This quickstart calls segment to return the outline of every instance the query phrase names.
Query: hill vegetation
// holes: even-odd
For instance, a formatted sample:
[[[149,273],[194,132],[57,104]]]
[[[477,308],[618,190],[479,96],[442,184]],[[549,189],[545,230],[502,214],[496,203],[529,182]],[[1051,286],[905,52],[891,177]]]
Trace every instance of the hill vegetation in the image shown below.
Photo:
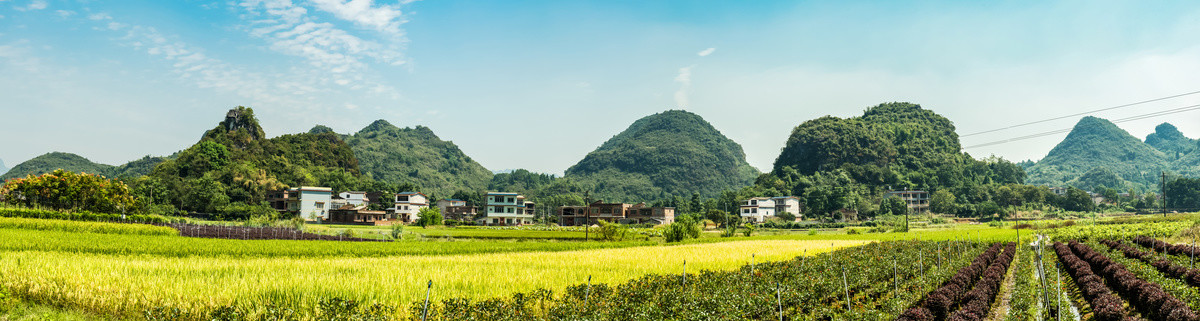
[[[1091,191],[1098,191],[1104,188],[1112,188],[1124,191],[1130,189],[1145,191],[1158,189],[1160,171],[1170,171],[1179,164],[1179,160],[1196,153],[1186,154],[1188,139],[1178,132],[1175,127],[1168,124],[1158,125],[1157,132],[1147,137],[1147,142],[1143,142],[1109,121],[1094,117],[1084,117],[1075,126],[1065,139],[1049,152],[1046,157],[1028,168],[1029,184],[1056,186],[1068,185]]]
[[[38,175],[60,169],[78,173],[88,173],[97,174],[109,177],[138,177],[150,173],[154,166],[163,161],[165,158],[147,156],[119,166],[96,163],[76,154],[60,152],[50,152],[21,163],[6,172],[0,171],[5,174],[0,175],[0,181],[15,178],[23,178],[29,175]]]
[[[360,168],[365,176],[392,185],[408,185],[415,186],[424,192],[448,195],[461,191],[469,191],[476,193],[486,188],[492,178],[492,173],[464,153],[453,142],[441,140],[430,128],[422,126],[411,128],[399,128],[383,120],[378,120],[354,134],[342,137],[358,159]],[[309,133],[331,133],[330,128],[323,126],[316,126]]]
[[[566,177],[573,179],[595,191],[594,195],[605,200],[630,202],[659,200],[678,196],[687,197],[695,193],[707,197],[715,196],[725,190],[740,188],[751,184],[759,172],[747,163],[741,146],[723,135],[699,115],[680,110],[671,110],[639,119],[625,130],[604,143],[566,171]]]

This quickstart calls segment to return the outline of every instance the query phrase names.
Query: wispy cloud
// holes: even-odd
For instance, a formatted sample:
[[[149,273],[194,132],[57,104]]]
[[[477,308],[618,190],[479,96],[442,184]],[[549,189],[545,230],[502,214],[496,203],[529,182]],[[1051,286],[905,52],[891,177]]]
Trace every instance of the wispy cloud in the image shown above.
[[[674,81],[681,85],[674,95],[674,99],[677,106],[681,108],[685,108],[689,106],[689,101],[688,96],[691,86],[691,70],[695,65],[684,67],[679,69],[679,74],[675,77]]]
[[[332,14],[339,19],[350,21],[359,26],[371,28],[381,32],[396,35],[402,35],[401,24],[407,22],[398,5],[386,5],[374,6],[373,0],[312,0],[318,9]]]
[[[715,47],[712,47],[705,49],[697,53],[698,56],[703,57],[707,56],[715,52],[716,50],[716,48]]]
[[[45,9],[49,6],[46,0],[33,0],[28,5],[15,7],[13,8],[19,11],[33,11]]]

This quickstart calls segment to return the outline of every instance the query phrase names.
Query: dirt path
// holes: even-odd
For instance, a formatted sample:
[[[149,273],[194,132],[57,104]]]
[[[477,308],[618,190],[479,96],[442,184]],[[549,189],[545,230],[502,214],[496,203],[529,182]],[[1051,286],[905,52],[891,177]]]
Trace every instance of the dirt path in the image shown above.
[[[1002,284],[998,294],[996,302],[994,302],[990,313],[986,321],[1001,321],[1005,319],[1008,313],[1016,279],[1015,274],[1018,264],[1032,264],[1032,260],[1028,261],[1014,261],[1015,264],[1010,265],[1006,275],[1005,280]]]

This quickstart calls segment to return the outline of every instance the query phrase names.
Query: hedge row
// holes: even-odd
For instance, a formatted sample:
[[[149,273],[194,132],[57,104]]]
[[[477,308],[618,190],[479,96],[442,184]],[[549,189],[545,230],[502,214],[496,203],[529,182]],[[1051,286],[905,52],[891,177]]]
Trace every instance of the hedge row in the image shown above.
[[[1127,257],[1133,258],[1148,263],[1164,274],[1173,278],[1180,279],[1193,286],[1200,286],[1200,269],[1191,269],[1160,258],[1150,252],[1141,250],[1123,242],[1111,240],[1104,240],[1100,242],[1111,248],[1119,250]]]
[[[1186,244],[1170,244],[1162,241],[1155,238],[1143,235],[1135,238],[1134,242],[1140,245],[1150,248],[1156,252],[1160,252],[1164,251],[1169,254],[1176,255],[1187,255],[1200,254],[1200,249]]]
[[[0,207],[0,217],[25,218],[52,219],[82,221],[114,222],[163,223],[170,223],[172,220],[166,217],[155,215],[132,214],[128,215],[103,213],[95,213],[86,211],[70,212],[51,210],[24,208],[16,208]]]
[[[1083,295],[1090,305],[1094,314],[1094,319],[1100,321],[1116,321],[1123,320],[1125,315],[1124,306],[1124,301],[1115,295],[1104,283],[1102,279],[1093,272],[1091,265],[1074,254],[1068,246],[1056,241],[1054,248],[1065,270],[1072,276]]]
[[[1137,277],[1123,266],[1114,262],[1102,253],[1098,252],[1084,244],[1072,241],[1071,246],[1075,253],[1094,268],[1098,268],[1112,288],[1125,297],[1129,299],[1131,304],[1136,307],[1138,311],[1154,320],[1183,321],[1191,321],[1200,319],[1187,305],[1162,289],[1159,285],[1145,281]]]
[[[984,273],[983,278],[977,282],[974,288],[963,297],[960,309],[951,314],[948,320],[959,321],[976,321],[986,319],[989,314],[992,304],[1006,276],[1015,254],[1016,244],[1010,242],[1005,245],[1004,250],[992,263]]]
[[[983,253],[976,257],[970,265],[961,269],[944,284],[940,287],[932,291],[923,299],[919,301],[899,316],[896,320],[928,321],[945,319],[956,307],[960,300],[975,298],[967,295],[990,265],[998,256],[1002,248],[1000,242],[992,245]]]

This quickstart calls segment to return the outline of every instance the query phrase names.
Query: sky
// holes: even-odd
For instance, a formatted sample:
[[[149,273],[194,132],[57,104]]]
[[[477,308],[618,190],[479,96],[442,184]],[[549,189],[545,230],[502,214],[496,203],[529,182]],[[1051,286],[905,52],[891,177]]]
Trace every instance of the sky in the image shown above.
[[[100,163],[119,164],[148,155],[167,155],[192,145],[233,106],[252,107],[269,137],[305,131],[319,124],[350,134],[381,118],[401,127],[425,125],[492,171],[517,168],[559,174],[639,118],[672,108],[697,113],[743,147],[751,165],[768,172],[794,126],[822,116],[852,117],[880,102],[915,102],[954,121],[960,135],[1200,90],[1200,2],[1190,1],[477,1],[268,0],[174,1],[0,0],[0,159],[9,167],[52,150],[76,153]],[[1016,161],[1042,158],[1065,133],[1004,144],[966,149],[975,157],[999,156]],[[1173,122],[1187,137],[1200,137],[1200,110],[1117,124],[1142,139],[1160,122]],[[963,138],[964,147],[1070,127],[1078,117]],[[1111,119],[1200,104],[1200,93],[1096,114]]]

